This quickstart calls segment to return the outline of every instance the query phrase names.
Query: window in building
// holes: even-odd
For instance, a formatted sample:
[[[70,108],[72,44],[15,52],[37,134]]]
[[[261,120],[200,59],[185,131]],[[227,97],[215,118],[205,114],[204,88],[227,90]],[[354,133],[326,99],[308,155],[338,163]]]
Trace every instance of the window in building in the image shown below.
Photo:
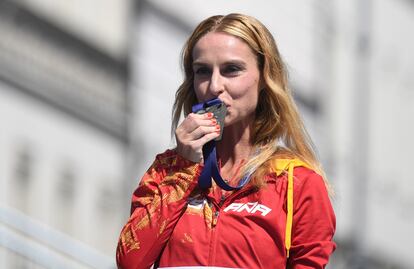
[[[34,168],[35,156],[31,146],[25,143],[22,143],[17,146],[14,154],[15,158],[12,167],[12,175],[10,184],[10,188],[8,191],[8,199],[11,205],[15,207],[15,208],[24,212],[28,211],[29,204],[29,200],[30,189],[32,188],[34,177]]]
[[[70,204],[74,201],[76,193],[75,194],[76,188],[76,176],[73,168],[69,165],[65,165],[61,171],[60,174],[60,179],[59,179],[57,188],[58,188],[59,199],[65,203],[70,203]]]
[[[26,146],[21,146],[17,151],[16,161],[15,164],[14,175],[15,183],[20,185],[18,186],[26,190],[27,189],[33,174],[33,162],[34,160],[33,153],[29,146],[25,145]]]
[[[116,188],[114,188],[108,184],[102,184],[99,189],[99,193],[97,197],[97,206],[100,214],[104,216],[112,215],[116,210],[117,208],[117,195]]]

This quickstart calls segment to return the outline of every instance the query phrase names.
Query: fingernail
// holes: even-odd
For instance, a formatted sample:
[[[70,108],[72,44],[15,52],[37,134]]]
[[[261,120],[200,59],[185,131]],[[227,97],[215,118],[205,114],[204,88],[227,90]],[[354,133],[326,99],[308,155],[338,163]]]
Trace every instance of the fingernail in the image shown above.
[[[220,125],[217,124],[215,127],[216,130],[220,130]]]
[[[214,117],[212,120],[211,118],[211,123],[212,125],[216,125],[217,123],[217,121]]]
[[[209,112],[207,114],[208,119],[209,117],[210,119],[213,115],[213,113]]]

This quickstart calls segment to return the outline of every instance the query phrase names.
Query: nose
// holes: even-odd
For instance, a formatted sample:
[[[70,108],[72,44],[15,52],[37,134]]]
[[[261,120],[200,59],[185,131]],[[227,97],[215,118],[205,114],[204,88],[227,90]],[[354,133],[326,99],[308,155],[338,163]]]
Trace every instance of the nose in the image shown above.
[[[223,91],[224,93],[224,82],[223,78],[220,73],[219,70],[213,70],[213,71],[210,78],[209,87],[209,92],[216,97],[218,97]]]

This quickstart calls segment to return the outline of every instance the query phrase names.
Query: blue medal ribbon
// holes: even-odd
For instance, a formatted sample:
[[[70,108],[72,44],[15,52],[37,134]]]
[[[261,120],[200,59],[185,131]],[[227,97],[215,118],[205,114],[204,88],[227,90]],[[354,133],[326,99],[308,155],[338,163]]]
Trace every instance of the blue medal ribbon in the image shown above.
[[[250,174],[246,175],[239,181],[238,185],[234,187],[227,184],[225,180],[221,176],[218,167],[217,162],[215,141],[211,141],[206,144],[203,147],[204,167],[200,175],[198,180],[198,184],[202,189],[206,189],[212,187],[212,177],[217,185],[224,190],[229,191],[236,190],[240,189],[247,184],[250,178]]]
[[[227,184],[225,180],[221,177],[218,166],[217,162],[216,149],[216,144],[214,140],[206,143],[203,147],[204,168],[199,177],[198,181],[198,185],[203,189],[209,189],[212,185],[212,177],[217,185],[221,188],[227,191],[237,190],[241,188],[246,185],[250,178],[250,174],[245,175],[239,182],[237,186],[234,187]],[[209,108],[222,105],[222,101],[216,97],[215,99],[209,100],[203,103],[196,104],[192,108],[192,113],[204,113],[210,111]],[[216,118],[221,123],[222,131],[224,124],[225,111],[218,111],[214,109],[211,109],[211,112],[213,112]]]

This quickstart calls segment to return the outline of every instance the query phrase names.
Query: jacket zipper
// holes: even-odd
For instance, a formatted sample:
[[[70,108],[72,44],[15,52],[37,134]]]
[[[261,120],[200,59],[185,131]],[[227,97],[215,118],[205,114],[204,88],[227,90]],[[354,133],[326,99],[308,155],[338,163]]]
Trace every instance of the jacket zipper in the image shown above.
[[[208,262],[209,266],[215,265],[214,264],[216,257],[217,237],[219,232],[218,231],[219,226],[218,225],[218,220],[223,208],[227,207],[235,198],[242,195],[243,194],[252,190],[252,188],[246,188],[248,189],[243,189],[235,192],[228,196],[227,199],[223,194],[218,205],[214,199],[212,199],[212,204],[214,209],[212,222],[211,231],[209,254],[209,260]]]

